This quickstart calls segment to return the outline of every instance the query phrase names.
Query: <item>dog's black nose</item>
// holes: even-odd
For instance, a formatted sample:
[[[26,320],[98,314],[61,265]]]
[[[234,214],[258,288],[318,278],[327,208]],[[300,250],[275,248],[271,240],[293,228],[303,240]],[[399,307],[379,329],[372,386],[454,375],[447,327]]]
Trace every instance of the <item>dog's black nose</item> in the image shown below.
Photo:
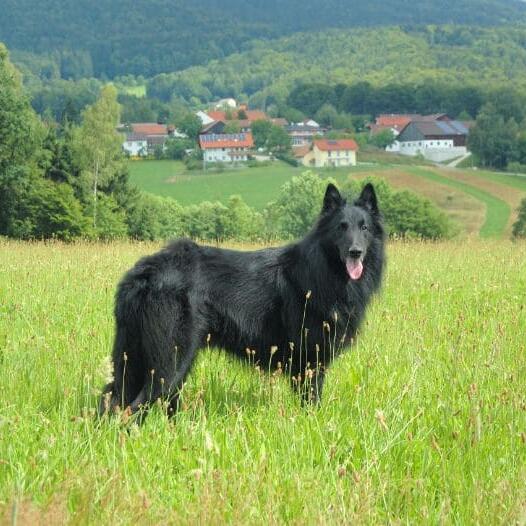
[[[362,250],[354,248],[351,248],[349,251],[349,256],[354,259],[356,259],[360,258],[362,254]]]

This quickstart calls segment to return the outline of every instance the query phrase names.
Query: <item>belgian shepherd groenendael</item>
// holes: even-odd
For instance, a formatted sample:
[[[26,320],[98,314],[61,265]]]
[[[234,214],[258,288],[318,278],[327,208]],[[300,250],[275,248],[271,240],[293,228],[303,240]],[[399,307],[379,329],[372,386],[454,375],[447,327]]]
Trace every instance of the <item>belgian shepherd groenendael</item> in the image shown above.
[[[259,363],[262,369],[279,368],[290,375],[306,400],[319,400],[325,371],[330,362],[355,334],[371,296],[380,286],[384,261],[384,232],[373,185],[367,184],[355,202],[348,205],[334,185],[328,184],[320,216],[310,232],[301,240],[284,247],[245,252],[198,245],[190,240],[177,240],[156,254],[143,258],[125,275],[118,288],[115,308],[116,334],[113,352],[114,380],[104,388],[100,412],[122,407],[132,414],[160,398],[167,400],[169,413],[176,411],[179,392],[199,349],[210,343],[245,359],[251,354],[250,363]]]

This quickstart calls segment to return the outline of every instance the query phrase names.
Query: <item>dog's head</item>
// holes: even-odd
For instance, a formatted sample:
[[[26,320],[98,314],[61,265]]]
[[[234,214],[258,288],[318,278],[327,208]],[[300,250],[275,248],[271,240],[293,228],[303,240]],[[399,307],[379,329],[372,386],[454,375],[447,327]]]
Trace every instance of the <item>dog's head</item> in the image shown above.
[[[333,184],[328,184],[324,198],[323,206],[317,228],[322,244],[329,250],[331,257],[351,281],[361,280],[367,261],[367,256],[377,242],[383,242],[383,229],[375,191],[373,185],[368,182],[363,189],[359,197],[351,204],[347,203],[338,190]]]

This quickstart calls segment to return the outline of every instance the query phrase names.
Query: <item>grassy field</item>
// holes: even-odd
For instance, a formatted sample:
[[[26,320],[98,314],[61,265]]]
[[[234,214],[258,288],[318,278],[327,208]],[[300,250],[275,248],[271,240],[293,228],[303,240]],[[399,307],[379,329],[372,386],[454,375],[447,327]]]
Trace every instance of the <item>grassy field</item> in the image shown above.
[[[370,175],[383,178],[398,188],[410,189],[432,200],[461,227],[461,231],[468,234],[479,234],[483,237],[510,237],[511,227],[517,216],[517,209],[521,199],[526,197],[526,178],[490,172],[439,168],[435,166],[415,166],[415,160],[408,164],[387,164],[381,154],[370,153],[372,161],[351,169],[347,168],[320,171],[322,176],[331,176],[341,183],[350,176],[361,177]],[[295,168],[283,163],[255,168],[242,168],[221,173],[187,172],[183,163],[172,161],[130,162],[131,181],[149,193],[171,197],[186,205],[208,200],[226,202],[231,195],[238,194],[251,206],[261,209],[278,195],[281,186],[293,176],[306,169],[302,167]]]
[[[423,177],[431,181],[452,187],[458,189],[484,203],[486,207],[486,213],[485,220],[479,232],[481,237],[500,237],[503,233],[508,225],[511,211],[510,206],[504,201],[493,194],[473,185],[463,182],[457,178],[453,177],[448,177],[434,170],[419,168],[409,168],[410,173]]]
[[[131,181],[145,191],[155,194],[171,197],[185,205],[198,203],[202,201],[219,201],[225,203],[231,195],[238,194],[251,206],[261,210],[269,202],[276,198],[282,185],[292,177],[304,171],[306,167],[293,167],[287,164],[279,162],[266,166],[251,168],[245,167],[220,173],[216,172],[186,171],[183,163],[175,161],[136,161],[129,164],[130,169]],[[345,180],[350,172],[349,168],[321,170],[322,175],[332,177],[339,181]],[[350,170],[354,173],[371,170],[371,167],[357,167]]]
[[[265,376],[214,351],[204,351],[183,392],[183,410],[170,422],[156,409],[141,428],[124,426],[116,419],[99,423],[93,418],[98,393],[108,373],[107,361],[113,337],[112,300],[117,279],[138,257],[158,248],[149,244],[29,244],[0,241],[0,524],[279,524],[524,524],[526,519],[526,367],[523,336],[526,332],[526,245],[494,240],[439,243],[392,243],[388,248],[389,259],[384,291],[374,303],[356,345],[335,363],[328,377],[324,402],[319,409],[302,409],[283,379]]]

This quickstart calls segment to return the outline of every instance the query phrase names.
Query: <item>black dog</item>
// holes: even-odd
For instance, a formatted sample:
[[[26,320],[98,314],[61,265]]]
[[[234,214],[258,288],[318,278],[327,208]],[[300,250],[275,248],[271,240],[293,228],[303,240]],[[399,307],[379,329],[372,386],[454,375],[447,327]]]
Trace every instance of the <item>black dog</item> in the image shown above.
[[[161,397],[168,402],[169,412],[176,411],[179,392],[199,349],[206,345],[207,341],[245,359],[251,353],[251,363],[260,363],[262,368],[281,368],[290,375],[306,400],[319,400],[326,367],[355,334],[371,296],[380,286],[384,261],[384,232],[373,186],[368,183],[354,204],[347,204],[334,185],[328,184],[320,216],[313,228],[301,241],[283,247],[244,252],[197,245],[188,239],[175,241],[156,254],[143,258],[122,279],[116,297],[116,335],[113,353],[114,381],[105,387],[100,406],[101,413],[121,407],[132,414]]]

